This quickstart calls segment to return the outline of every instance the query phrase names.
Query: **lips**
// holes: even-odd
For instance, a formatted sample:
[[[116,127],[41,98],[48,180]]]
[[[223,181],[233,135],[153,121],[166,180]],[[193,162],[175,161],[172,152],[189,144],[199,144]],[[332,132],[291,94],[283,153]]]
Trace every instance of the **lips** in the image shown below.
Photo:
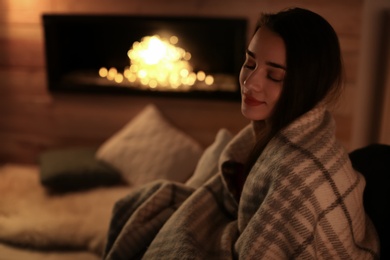
[[[244,96],[243,102],[247,105],[252,106],[256,106],[266,103],[261,101],[260,101],[250,96]]]

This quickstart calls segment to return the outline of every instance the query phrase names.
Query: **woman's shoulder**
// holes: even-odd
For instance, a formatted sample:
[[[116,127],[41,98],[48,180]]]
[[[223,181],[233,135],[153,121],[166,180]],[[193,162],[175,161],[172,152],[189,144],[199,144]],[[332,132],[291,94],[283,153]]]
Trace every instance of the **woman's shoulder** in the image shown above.
[[[329,112],[323,107],[317,107],[305,114],[277,134],[267,145],[251,170],[271,180],[275,178],[281,178],[296,175],[295,179],[305,182],[307,178],[312,178],[316,175],[323,175],[327,173],[331,175],[335,172],[342,171],[351,171],[349,159],[347,151],[337,139],[335,135],[335,127],[333,118]]]

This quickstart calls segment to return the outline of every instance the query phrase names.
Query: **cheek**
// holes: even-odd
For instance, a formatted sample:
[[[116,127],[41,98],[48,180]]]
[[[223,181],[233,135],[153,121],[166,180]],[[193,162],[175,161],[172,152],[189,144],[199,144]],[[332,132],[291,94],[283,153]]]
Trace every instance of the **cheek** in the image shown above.
[[[272,94],[272,98],[274,102],[272,103],[277,103],[280,98],[282,90],[282,86],[277,86],[279,87],[273,88]]]

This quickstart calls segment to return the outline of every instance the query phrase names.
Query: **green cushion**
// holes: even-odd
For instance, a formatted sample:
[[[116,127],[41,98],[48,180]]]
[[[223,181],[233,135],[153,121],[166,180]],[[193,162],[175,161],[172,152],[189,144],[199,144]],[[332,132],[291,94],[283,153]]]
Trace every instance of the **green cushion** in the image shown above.
[[[40,180],[43,185],[49,188],[57,190],[76,190],[88,188],[96,186],[117,184],[123,181],[119,172],[106,163],[95,158],[96,148],[84,147],[79,147],[77,148],[55,149],[45,151],[39,156],[40,172]]]

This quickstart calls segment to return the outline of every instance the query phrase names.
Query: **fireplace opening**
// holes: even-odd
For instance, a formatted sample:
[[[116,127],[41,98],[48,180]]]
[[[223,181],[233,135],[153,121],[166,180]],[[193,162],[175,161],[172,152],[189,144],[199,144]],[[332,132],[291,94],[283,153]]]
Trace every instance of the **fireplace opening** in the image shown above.
[[[46,63],[48,84],[49,91],[57,91],[105,93],[123,93],[168,96],[224,99],[229,100],[239,100],[240,94],[238,79],[239,72],[244,59],[246,44],[247,22],[244,18],[136,16],[118,15],[80,15],[44,14],[42,18],[44,27]]]

